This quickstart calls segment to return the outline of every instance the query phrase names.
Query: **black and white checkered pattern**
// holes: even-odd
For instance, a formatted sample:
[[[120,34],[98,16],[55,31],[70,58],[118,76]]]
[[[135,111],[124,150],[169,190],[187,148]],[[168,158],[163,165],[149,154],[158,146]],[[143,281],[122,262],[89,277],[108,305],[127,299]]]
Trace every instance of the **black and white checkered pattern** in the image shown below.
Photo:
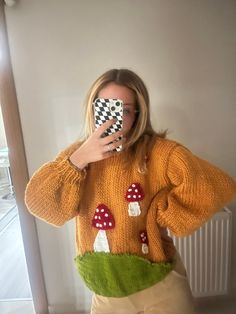
[[[96,128],[100,127],[101,125],[107,121],[112,119],[116,119],[117,120],[115,124],[114,124],[104,132],[104,136],[107,136],[112,134],[122,129],[123,122],[122,118],[123,116],[123,112],[122,101],[115,99],[107,99],[99,98],[94,101],[94,106],[95,124]],[[115,102],[117,101],[121,102],[121,110],[119,111],[112,111],[111,108],[112,104],[113,106],[113,102]],[[115,150],[120,151],[122,147],[119,146],[119,147]]]

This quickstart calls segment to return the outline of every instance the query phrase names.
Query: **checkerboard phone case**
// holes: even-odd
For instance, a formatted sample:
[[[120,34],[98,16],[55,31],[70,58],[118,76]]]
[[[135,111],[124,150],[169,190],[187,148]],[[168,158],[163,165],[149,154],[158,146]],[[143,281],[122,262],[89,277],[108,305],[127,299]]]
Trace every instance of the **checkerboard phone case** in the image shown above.
[[[122,100],[118,99],[111,99],[97,98],[94,102],[94,108],[95,124],[96,128],[100,127],[101,125],[107,121],[112,119],[116,119],[117,120],[115,124],[114,124],[109,128],[105,131],[103,136],[107,136],[112,134],[122,129],[123,123],[123,104]],[[122,147],[123,146],[116,147],[116,151],[121,151]],[[121,139],[121,137],[118,138]]]

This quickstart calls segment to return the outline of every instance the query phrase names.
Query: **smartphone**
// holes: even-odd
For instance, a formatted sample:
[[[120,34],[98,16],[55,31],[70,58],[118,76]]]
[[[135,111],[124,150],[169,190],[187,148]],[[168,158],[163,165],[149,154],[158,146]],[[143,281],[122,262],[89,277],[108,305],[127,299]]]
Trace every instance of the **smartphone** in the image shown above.
[[[116,123],[115,123],[104,132],[103,137],[110,135],[122,129],[123,125],[123,101],[119,99],[110,99],[98,98],[93,103],[94,107],[95,127],[97,128],[107,121],[112,119],[116,119]],[[122,150],[122,144],[115,149],[115,151],[119,151],[118,152]],[[119,140],[123,137],[119,137],[118,140]]]

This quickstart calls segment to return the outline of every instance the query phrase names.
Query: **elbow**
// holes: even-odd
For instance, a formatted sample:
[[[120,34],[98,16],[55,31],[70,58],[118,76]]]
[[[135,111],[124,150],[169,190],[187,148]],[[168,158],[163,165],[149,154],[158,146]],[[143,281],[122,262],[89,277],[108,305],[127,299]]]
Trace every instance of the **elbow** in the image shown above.
[[[188,215],[183,215],[183,212],[182,215],[176,215],[165,217],[160,217],[163,219],[158,219],[158,223],[162,226],[167,227],[171,234],[175,236],[180,237],[184,237],[190,235],[196,231],[207,219],[203,219],[203,217],[195,216],[192,212],[192,214],[188,213]]]
[[[55,227],[60,227],[64,225],[65,224],[65,220],[64,220],[59,216],[51,216],[40,213],[39,213],[33,209],[32,208],[28,208],[29,213],[36,218],[42,221]]]
[[[56,227],[61,227],[66,221],[66,220],[63,215],[59,211],[55,211],[49,210],[47,206],[43,206],[43,204],[40,204],[38,205],[26,198],[25,197],[25,201],[26,207],[29,213],[33,216],[43,221]]]

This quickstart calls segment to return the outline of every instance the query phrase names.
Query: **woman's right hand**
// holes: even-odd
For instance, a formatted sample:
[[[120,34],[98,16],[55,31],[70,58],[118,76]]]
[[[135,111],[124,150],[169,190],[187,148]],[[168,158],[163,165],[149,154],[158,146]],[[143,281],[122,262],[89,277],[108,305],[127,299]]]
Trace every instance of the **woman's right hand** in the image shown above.
[[[72,153],[72,154],[69,158],[72,164],[81,170],[86,167],[89,163],[102,160],[110,157],[117,153],[113,151],[113,150],[121,145],[124,141],[124,139],[119,140],[119,137],[122,136],[122,131],[119,131],[106,137],[102,137],[102,135],[109,127],[115,123],[115,119],[111,120],[108,120],[97,129],[95,131],[76,151]]]

